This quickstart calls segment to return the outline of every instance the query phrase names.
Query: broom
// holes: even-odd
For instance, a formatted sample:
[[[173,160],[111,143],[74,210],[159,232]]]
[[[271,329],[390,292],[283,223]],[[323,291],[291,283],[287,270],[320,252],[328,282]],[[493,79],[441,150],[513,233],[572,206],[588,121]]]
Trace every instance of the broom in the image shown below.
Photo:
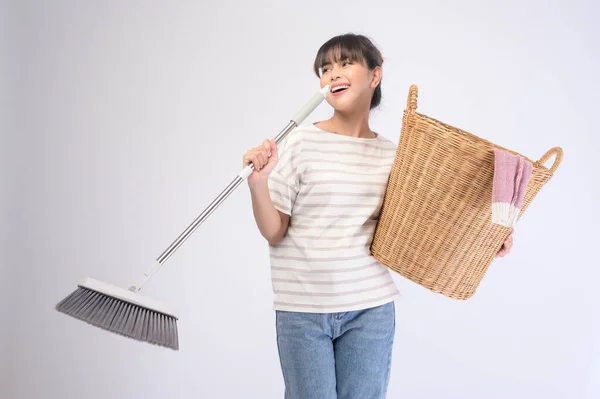
[[[92,325],[125,337],[175,350],[179,350],[177,323],[178,317],[173,310],[165,305],[139,293],[142,287],[158,270],[166,261],[195,231],[238,186],[252,173],[254,166],[250,163],[230,183],[154,262],[135,284],[126,289],[87,277],[79,283],[77,289],[56,305],[56,310]],[[325,99],[331,87],[327,85],[318,91],[296,114],[274,140],[277,145],[313,111]]]

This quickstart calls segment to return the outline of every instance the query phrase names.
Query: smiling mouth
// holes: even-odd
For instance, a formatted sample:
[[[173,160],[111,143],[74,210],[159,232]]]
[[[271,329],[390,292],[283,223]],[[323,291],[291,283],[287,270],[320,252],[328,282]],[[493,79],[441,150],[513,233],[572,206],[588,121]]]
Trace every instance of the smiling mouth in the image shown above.
[[[336,93],[340,93],[348,89],[349,87],[349,85],[339,85],[341,86],[337,86],[331,89],[331,92],[335,94]]]

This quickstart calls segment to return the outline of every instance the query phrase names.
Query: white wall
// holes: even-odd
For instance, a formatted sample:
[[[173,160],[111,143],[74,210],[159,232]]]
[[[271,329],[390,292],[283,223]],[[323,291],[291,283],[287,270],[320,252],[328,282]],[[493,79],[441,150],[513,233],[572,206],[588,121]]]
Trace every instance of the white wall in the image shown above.
[[[382,108],[373,114],[374,129],[397,141],[408,88],[413,82],[420,86],[419,110],[537,159],[551,146],[562,145],[566,156],[554,179],[544,188],[516,230],[513,254],[496,262],[473,299],[459,303],[431,293],[397,276],[403,296],[397,303],[397,335],[389,398],[528,398],[563,399],[599,398],[600,340],[597,187],[599,142],[594,118],[599,102],[600,32],[594,20],[600,10],[592,1],[470,1],[451,6],[432,1],[329,2],[227,1],[222,2],[66,1],[15,1],[11,39],[19,47],[12,78],[16,129],[10,132],[15,145],[8,155],[11,177],[19,196],[11,213],[7,264],[13,268],[7,296],[17,311],[7,318],[12,349],[1,363],[11,377],[1,385],[1,398],[167,398],[282,398],[282,384],[275,342],[267,248],[254,226],[247,189],[243,185],[195,234],[145,288],[145,294],[179,308],[181,351],[173,352],[118,337],[56,313],[53,307],[86,275],[126,287],[166,248],[238,172],[244,150],[275,134],[319,86],[310,66],[318,47],[332,35],[350,31],[371,35],[385,55]],[[306,122],[330,115],[324,104]]]
[[[9,117],[11,116],[10,108],[9,87],[10,76],[9,74],[10,44],[8,24],[8,8],[1,5],[0,10],[0,321],[0,346],[0,382],[0,387],[7,387],[9,364],[6,360],[9,356],[8,351],[9,346],[8,333],[10,326],[7,322],[8,312],[12,295],[9,272],[13,269],[9,263],[8,250],[8,236],[10,227],[8,221],[9,207],[14,197],[9,179],[10,167],[8,160],[9,145],[11,141]]]

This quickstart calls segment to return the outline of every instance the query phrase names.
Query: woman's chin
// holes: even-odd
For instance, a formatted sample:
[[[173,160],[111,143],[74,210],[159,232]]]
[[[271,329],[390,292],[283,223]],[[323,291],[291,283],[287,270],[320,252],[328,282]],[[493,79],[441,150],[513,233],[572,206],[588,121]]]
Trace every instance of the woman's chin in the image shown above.
[[[328,101],[329,103],[336,112],[346,114],[360,112],[361,108],[360,103],[356,98],[351,98],[351,96],[347,96],[342,95],[342,96],[333,99],[333,101]]]

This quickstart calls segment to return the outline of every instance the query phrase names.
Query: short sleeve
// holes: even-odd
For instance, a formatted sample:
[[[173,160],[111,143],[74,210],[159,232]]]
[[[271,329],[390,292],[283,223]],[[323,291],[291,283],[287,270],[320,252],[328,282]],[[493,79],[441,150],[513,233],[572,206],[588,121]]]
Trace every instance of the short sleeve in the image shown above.
[[[298,156],[300,145],[300,134],[292,131],[278,146],[278,151],[279,159],[277,163],[269,176],[268,183],[270,196],[275,208],[281,212],[291,216],[299,190],[299,173]]]

